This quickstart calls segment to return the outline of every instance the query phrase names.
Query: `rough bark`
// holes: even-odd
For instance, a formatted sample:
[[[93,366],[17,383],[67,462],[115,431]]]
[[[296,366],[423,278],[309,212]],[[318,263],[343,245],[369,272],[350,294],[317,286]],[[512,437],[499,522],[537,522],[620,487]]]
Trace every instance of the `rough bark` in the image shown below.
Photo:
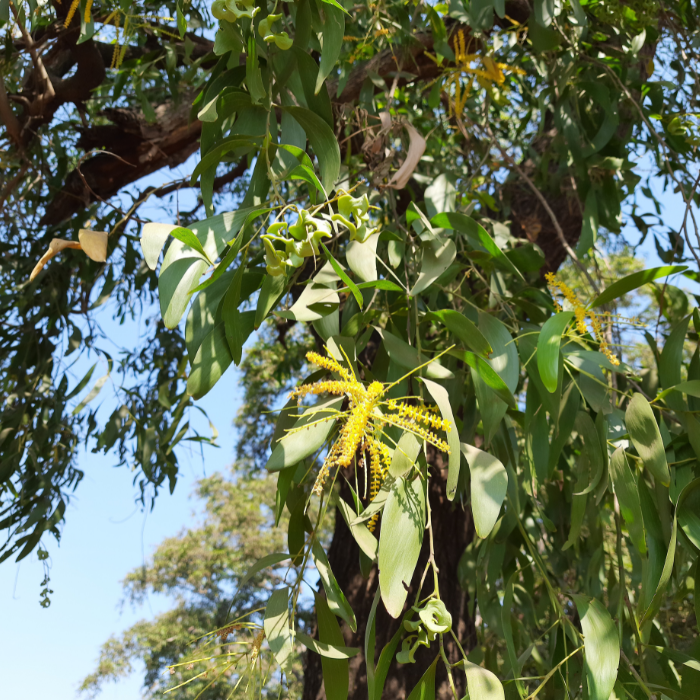
[[[470,510],[446,499],[444,473],[440,459],[436,457],[432,471],[429,495],[435,543],[435,557],[440,573],[440,594],[453,618],[453,628],[466,650],[472,648],[477,640],[474,622],[469,613],[469,597],[459,584],[458,565],[461,554],[474,537],[474,529]],[[332,569],[356,615],[358,626],[356,634],[344,625],[343,632],[346,644],[364,649],[366,623],[378,585],[378,571],[375,565],[366,579],[362,575],[359,563],[359,549],[341,515],[337,513],[333,539],[328,555]],[[398,700],[406,698],[439,651],[437,639],[429,649],[420,646],[415,664],[403,665],[392,662],[384,689],[384,698]],[[303,700],[324,700],[325,694],[322,683],[322,672],[319,655],[308,652],[305,661]],[[349,700],[367,700],[367,674],[365,656],[361,653],[350,660]],[[376,662],[383,647],[387,644],[398,628],[400,621],[392,619],[380,603],[376,623]],[[428,536],[426,532],[420,557],[408,594],[407,608],[413,604],[418,586],[429,555]],[[452,698],[443,664],[438,663],[436,682],[437,698]],[[458,651],[452,640],[445,637],[446,652],[452,664],[459,659]],[[465,692],[463,674],[456,673],[455,681],[461,694]],[[428,595],[433,588],[430,575],[424,584],[422,596]],[[351,502],[349,490],[340,494]]]

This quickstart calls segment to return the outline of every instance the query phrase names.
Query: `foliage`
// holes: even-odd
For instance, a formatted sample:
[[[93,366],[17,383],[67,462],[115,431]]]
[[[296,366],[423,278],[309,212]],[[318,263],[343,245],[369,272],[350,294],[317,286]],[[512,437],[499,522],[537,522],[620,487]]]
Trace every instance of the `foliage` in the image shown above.
[[[693,209],[696,194],[696,11],[691,4],[472,1],[410,7],[403,3],[344,5],[328,0],[275,3],[217,0],[210,7],[173,5],[178,34],[119,6],[99,20],[108,36],[123,15],[143,51],[115,47],[109,81],[100,77],[89,105],[94,120],[105,103],[140,107],[139,120],[154,124],[167,96],[187,104],[189,83],[196,93],[189,114],[201,123],[200,158],[193,171],[207,218],[145,224],[140,233],[144,261],[156,274],[163,325],[173,333],[184,324],[186,354],[157,385],[170,387],[169,416],[150,409],[135,446],[145,478],[158,485],[176,469],[170,445],[182,415],[176,410],[210,391],[231,365],[240,366],[249,339],[261,334],[246,367],[249,390],[256,381],[269,392],[247,403],[244,446],[261,409],[280,408],[265,468],[278,474],[275,521],[287,512],[287,552],[267,552],[258,568],[291,561],[284,580],[269,596],[262,622],[253,616],[231,644],[252,644],[249,670],[275,667],[289,678],[300,646],[321,657],[326,696],[347,698],[357,654],[365,654],[368,695],[380,698],[393,660],[425,669],[409,698],[469,692],[470,697],[618,697],[693,696],[698,669],[689,632],[698,566],[700,315],[668,278],[681,273],[697,281],[700,239]],[[477,647],[458,631],[444,591],[455,583],[438,570],[435,554],[452,543],[434,537],[442,513],[430,504],[435,487],[445,491],[441,509],[463,508],[477,531],[460,559],[459,576],[479,628]],[[360,548],[360,570],[379,579],[371,614],[360,621],[319,539],[334,506]],[[623,275],[603,266],[603,245],[622,233],[623,204],[644,239],[651,231],[664,266]],[[621,347],[639,328],[621,315],[628,295],[650,284],[665,322],[643,332],[653,362],[642,378]],[[5,99],[5,119],[18,212],[45,196],[50,183],[30,184],[23,148],[39,161],[39,140],[30,138]],[[124,227],[133,214],[94,205],[98,227],[107,227],[129,270],[118,293],[153,282]],[[9,51],[8,81],[17,93],[21,66],[35,61],[33,99],[53,89],[26,37]],[[680,231],[664,231],[652,177],[678,190],[687,206]],[[301,325],[289,353],[276,349],[275,374],[253,379],[255,357],[264,356],[269,334]],[[28,549],[61,518],[48,508],[12,512],[11,526],[33,530]],[[299,625],[299,607],[313,563],[324,591],[315,591],[316,637]],[[234,212],[217,208],[216,184],[249,171]],[[32,282],[65,303],[75,279],[93,280],[89,264],[51,288],[40,284],[54,262]],[[390,643],[376,650],[378,605],[401,624]],[[51,506],[74,476],[67,452],[47,500]],[[187,33],[189,27],[213,26],[218,23],[213,47]],[[31,13],[36,26],[70,10],[59,5]],[[295,376],[299,383],[282,409],[274,398]],[[306,341],[316,370],[303,379],[303,346]],[[86,7],[79,38],[94,50]],[[653,202],[657,214],[639,213],[641,194]],[[345,642],[364,627],[364,650]],[[639,162],[654,167],[646,182],[634,170]],[[44,207],[44,219],[62,205],[60,196]],[[224,656],[215,663],[217,679],[231,662]],[[424,571],[416,570],[423,548],[429,551]],[[569,280],[555,273],[567,259]],[[169,49],[148,40],[169,37]],[[21,292],[11,303],[22,314]],[[673,634],[679,618],[686,636]]]

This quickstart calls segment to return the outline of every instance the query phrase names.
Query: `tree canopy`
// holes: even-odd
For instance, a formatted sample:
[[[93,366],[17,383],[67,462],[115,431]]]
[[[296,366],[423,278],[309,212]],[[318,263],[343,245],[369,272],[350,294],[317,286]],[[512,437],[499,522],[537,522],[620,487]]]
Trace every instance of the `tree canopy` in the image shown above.
[[[49,532],[59,536],[67,499],[80,480],[76,446],[114,452],[121,464],[136,468],[143,501],[177,481],[179,442],[208,440],[189,426],[198,400],[240,366],[246,402],[239,418],[241,486],[264,498],[263,473],[278,476],[272,520],[287,533],[251,570],[280,572],[262,609],[241,610],[244,619],[208,614],[201,621],[217,626],[196,643],[205,661],[172,662],[174,685],[212,678],[228,692],[289,692],[296,654],[305,646],[303,696],[309,698],[447,697],[481,699],[550,697],[614,698],[698,697],[697,597],[700,489],[700,316],[677,279],[699,280],[700,240],[697,222],[697,7],[691,2],[548,0],[453,0],[449,3],[216,0],[210,3],[0,2],[5,38],[0,95],[4,176],[1,192],[3,302],[0,437],[3,559],[29,555]],[[160,307],[143,342],[114,357],[106,350],[97,310],[106,303],[119,320]],[[658,191],[673,191],[684,209],[680,228],[667,225]],[[111,376],[118,402],[105,422],[91,403]],[[96,364],[72,387],[72,362],[101,355],[108,373],[93,382]],[[639,265],[634,252],[652,237],[662,266]],[[168,182],[163,167],[191,164],[190,176]],[[312,597],[316,624],[300,624],[299,614]],[[194,207],[183,212],[179,194],[196,189]],[[145,203],[164,202],[155,220],[144,219]],[[333,528],[328,548],[320,534]]]

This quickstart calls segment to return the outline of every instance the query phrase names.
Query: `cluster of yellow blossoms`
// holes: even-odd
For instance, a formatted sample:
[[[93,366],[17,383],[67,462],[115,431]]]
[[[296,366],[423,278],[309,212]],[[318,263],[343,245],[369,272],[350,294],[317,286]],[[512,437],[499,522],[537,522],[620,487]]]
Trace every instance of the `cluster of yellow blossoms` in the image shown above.
[[[428,428],[450,432],[451,424],[428,409],[412,406],[393,399],[385,403],[389,413],[382,413],[376,410],[382,403],[385,386],[376,380],[366,386],[358,380],[353,371],[345,368],[333,358],[323,356],[315,352],[309,352],[306,357],[309,362],[337,375],[341,379],[321,381],[298,387],[291,392],[290,398],[296,398],[299,402],[308,395],[328,394],[347,397],[349,401],[347,417],[336,440],[330,448],[313,487],[313,492],[318,495],[322,493],[325,482],[333,469],[347,467],[351,465],[359,448],[361,466],[365,465],[365,453],[369,453],[370,486],[369,493],[370,500],[374,499],[381,487],[391,462],[391,453],[388,447],[380,438],[384,424],[394,425],[412,433],[443,451],[449,453],[449,445]],[[370,530],[375,529],[378,513],[367,523]]]
[[[544,275],[553,298],[556,312],[562,311],[562,307],[555,297],[557,290],[562,294],[572,307],[575,316],[577,329],[583,336],[589,331],[586,321],[589,320],[594,336],[599,344],[599,349],[613,365],[618,366],[620,362],[616,355],[612,352],[604,336],[600,317],[592,310],[587,310],[572,289],[551,272]]]

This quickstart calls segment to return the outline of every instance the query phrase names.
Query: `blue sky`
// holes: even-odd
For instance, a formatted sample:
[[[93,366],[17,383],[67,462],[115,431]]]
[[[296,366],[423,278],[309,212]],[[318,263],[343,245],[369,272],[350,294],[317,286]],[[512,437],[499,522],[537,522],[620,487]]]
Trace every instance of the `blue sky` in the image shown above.
[[[34,554],[18,565],[7,563],[0,567],[0,668],[3,698],[50,698],[54,700],[75,700],[79,681],[94,669],[100,646],[111,634],[117,634],[138,620],[151,617],[168,608],[168,600],[162,596],[150,596],[143,608],[119,607],[122,596],[120,581],[132,568],[139,567],[163,538],[173,535],[192,523],[197,503],[189,498],[198,478],[227,468],[232,460],[235,438],[231,425],[239,404],[235,371],[231,370],[199,404],[212,416],[219,431],[219,449],[205,447],[204,460],[196,447],[191,452],[179,451],[181,473],[173,496],[164,491],[158,498],[153,511],[143,512],[135,502],[137,491],[128,468],[113,468],[114,458],[83,451],[78,462],[86,474],[70,504],[60,546],[50,544],[52,603],[48,610],[38,606],[43,567]],[[133,676],[105,687],[101,700],[137,700],[141,695],[141,669],[137,666]],[[665,225],[679,227],[684,209],[680,195],[667,195],[664,215]],[[122,345],[138,342],[139,322],[112,329]],[[651,236],[640,251],[648,268],[660,264]],[[192,192],[180,196],[182,209],[191,207]],[[191,162],[171,174],[173,178],[189,171]],[[681,278],[674,283],[689,289],[696,286]],[[100,398],[111,411],[108,391]],[[208,427],[203,418],[199,426],[204,433]],[[630,232],[630,240],[637,241],[637,235]],[[103,306],[103,318],[111,311]]]

